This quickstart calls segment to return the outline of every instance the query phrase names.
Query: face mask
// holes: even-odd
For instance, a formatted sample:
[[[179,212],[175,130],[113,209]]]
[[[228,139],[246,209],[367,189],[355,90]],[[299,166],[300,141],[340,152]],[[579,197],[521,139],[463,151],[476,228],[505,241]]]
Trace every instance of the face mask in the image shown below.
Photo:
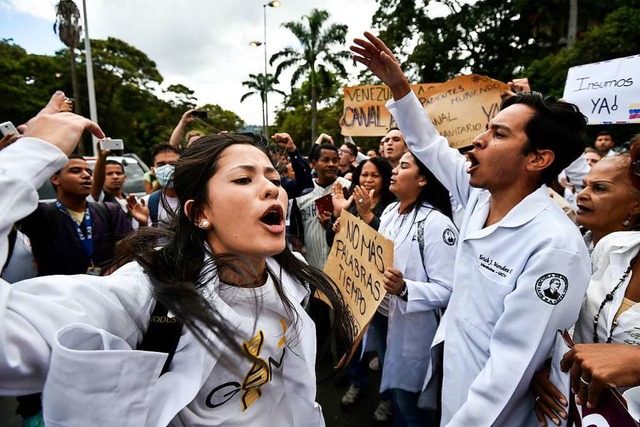
[[[161,187],[166,188],[173,188],[173,178],[175,167],[172,165],[167,164],[159,167],[155,169],[156,177]]]

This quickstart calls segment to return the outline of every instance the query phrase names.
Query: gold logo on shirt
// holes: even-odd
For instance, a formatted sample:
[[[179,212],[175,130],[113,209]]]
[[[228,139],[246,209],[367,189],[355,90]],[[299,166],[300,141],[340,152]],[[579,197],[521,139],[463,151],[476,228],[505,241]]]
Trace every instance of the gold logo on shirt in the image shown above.
[[[244,342],[242,346],[244,351],[253,359],[252,365],[244,379],[241,388],[244,392],[241,400],[243,411],[250,407],[256,401],[261,397],[262,393],[261,387],[271,381],[272,373],[270,363],[259,356],[264,343],[264,333],[260,330],[254,337],[249,340]],[[277,344],[280,349],[286,342],[285,335],[287,327],[286,322],[281,317],[280,321],[283,331],[283,335]]]

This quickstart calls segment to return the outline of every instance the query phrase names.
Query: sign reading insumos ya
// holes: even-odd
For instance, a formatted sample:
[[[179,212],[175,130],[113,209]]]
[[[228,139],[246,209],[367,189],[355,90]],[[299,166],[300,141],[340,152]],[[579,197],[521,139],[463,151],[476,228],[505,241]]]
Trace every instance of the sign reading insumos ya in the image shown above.
[[[562,99],[577,105],[588,118],[589,124],[640,123],[640,55],[626,57],[573,67],[569,69]]]
[[[363,221],[343,209],[340,218],[340,229],[336,234],[326,263],[323,271],[334,281],[348,308],[349,316],[352,322],[354,335],[353,337],[354,345],[347,356],[340,364],[346,363],[353,354],[366,329],[386,293],[383,285],[384,271],[393,265],[394,246],[392,241],[384,237]]]
[[[411,85],[413,89],[438,131],[448,139],[450,145],[457,148],[470,145],[474,137],[484,129],[487,124],[499,111],[502,96],[509,88],[506,84],[488,77],[474,74],[457,77],[445,83],[435,83]],[[365,85],[367,86],[344,87],[344,108],[342,134],[346,136],[384,136],[390,127],[397,126],[384,104],[392,97],[390,89],[383,85]]]

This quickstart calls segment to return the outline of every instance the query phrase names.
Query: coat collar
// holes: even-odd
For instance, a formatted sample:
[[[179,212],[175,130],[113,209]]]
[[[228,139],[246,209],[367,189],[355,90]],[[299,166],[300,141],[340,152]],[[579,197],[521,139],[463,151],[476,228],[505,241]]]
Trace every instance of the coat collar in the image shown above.
[[[554,203],[548,193],[548,187],[544,184],[522,200],[507,213],[507,215],[498,222],[487,227],[480,228],[475,231],[471,231],[466,238],[482,238],[492,233],[499,228],[517,228],[529,222]],[[480,192],[475,211],[486,212],[482,219],[483,223],[486,221],[486,215],[488,215],[491,194],[485,190]]]

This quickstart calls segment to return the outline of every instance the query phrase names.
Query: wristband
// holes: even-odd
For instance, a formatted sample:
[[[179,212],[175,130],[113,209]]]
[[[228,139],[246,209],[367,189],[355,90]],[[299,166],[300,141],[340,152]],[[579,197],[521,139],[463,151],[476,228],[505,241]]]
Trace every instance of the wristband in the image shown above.
[[[408,289],[406,284],[407,283],[403,281],[403,287],[401,291],[398,295],[399,297],[405,301],[409,300],[408,299]]]

